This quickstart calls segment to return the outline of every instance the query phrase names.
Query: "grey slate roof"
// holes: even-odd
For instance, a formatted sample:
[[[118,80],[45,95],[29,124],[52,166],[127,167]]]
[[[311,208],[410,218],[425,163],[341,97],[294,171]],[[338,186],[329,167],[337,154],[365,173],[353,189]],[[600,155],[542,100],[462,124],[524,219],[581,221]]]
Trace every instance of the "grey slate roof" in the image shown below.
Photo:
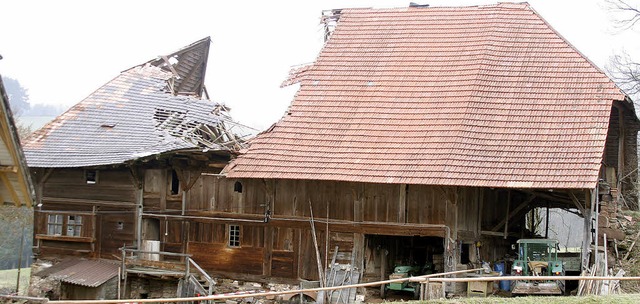
[[[177,150],[197,148],[215,150],[229,150],[222,139],[213,139],[203,135],[202,130],[212,129],[230,119],[226,114],[224,106],[211,101],[187,96],[171,94],[169,87],[174,75],[150,64],[132,68],[122,73],[63,114],[30,136],[23,146],[29,167],[79,167],[118,164],[148,156]]]

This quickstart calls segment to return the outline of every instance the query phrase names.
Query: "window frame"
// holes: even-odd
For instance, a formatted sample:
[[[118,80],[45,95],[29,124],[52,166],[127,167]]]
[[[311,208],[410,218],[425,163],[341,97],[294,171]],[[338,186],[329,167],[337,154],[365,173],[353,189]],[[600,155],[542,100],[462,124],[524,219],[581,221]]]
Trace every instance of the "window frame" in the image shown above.
[[[99,181],[99,170],[93,170],[87,169],[85,170],[84,171],[84,179],[86,184],[91,185],[97,184]]]
[[[46,233],[47,235],[56,236],[61,236],[63,235],[64,227],[64,215],[62,214],[47,214],[47,229]]]
[[[241,248],[241,242],[242,230],[240,225],[234,224],[230,224],[226,227],[228,228],[227,237],[227,246],[230,248]]]
[[[74,238],[76,237],[80,238],[83,237],[85,221],[85,216],[77,214],[69,213],[48,213],[46,216],[46,230],[44,231],[44,235],[52,237],[70,237]]]
[[[70,214],[66,216],[66,223],[65,236],[77,237],[81,237],[82,235],[83,222],[82,215],[72,215]],[[71,231],[71,234],[68,233]]]

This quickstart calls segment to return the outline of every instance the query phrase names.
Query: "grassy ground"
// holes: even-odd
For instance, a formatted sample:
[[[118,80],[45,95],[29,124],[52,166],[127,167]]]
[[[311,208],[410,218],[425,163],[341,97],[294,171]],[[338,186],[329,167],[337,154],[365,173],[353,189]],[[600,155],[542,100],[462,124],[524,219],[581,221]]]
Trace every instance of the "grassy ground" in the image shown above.
[[[630,303],[640,303],[640,294],[619,294],[621,295],[598,296],[574,297],[576,296],[554,297],[546,297],[542,296],[538,297],[525,297],[503,298],[492,297],[484,298],[466,298],[443,300],[426,301],[422,302],[418,301],[410,302],[415,304],[420,303],[432,303],[451,304],[455,303],[466,304],[491,304],[495,303],[508,304],[553,304],[557,303],[562,304],[578,304],[601,303],[632,304]]]
[[[417,301],[412,303],[433,303],[450,304],[454,303],[467,304],[491,304],[495,303],[508,304],[570,304],[597,303],[610,303],[623,304],[640,303],[640,294],[620,294],[622,295],[598,296],[577,297],[573,296],[553,297],[537,296],[539,297],[525,297],[503,298],[496,297],[480,298],[466,298],[443,300],[428,301],[422,302]]]
[[[17,281],[17,269],[10,269],[8,270],[0,270],[0,294],[4,294],[11,293],[15,292],[15,289]],[[25,295],[28,287],[29,283],[31,268],[22,268],[20,275],[20,295]]]

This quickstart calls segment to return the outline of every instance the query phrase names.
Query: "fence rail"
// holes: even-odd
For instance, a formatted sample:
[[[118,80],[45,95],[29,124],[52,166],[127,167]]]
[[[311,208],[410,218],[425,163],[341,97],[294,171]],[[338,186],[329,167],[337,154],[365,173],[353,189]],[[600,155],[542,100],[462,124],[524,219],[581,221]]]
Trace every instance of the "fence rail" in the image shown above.
[[[172,298],[150,299],[107,300],[89,300],[67,301],[49,301],[49,303],[62,304],[95,304],[118,303],[161,303],[174,302],[178,303],[183,302],[236,299],[251,297],[262,297],[323,291],[363,287],[371,287],[391,283],[410,281],[423,283],[428,282],[438,282],[442,283],[451,282],[479,282],[511,280],[525,280],[538,281],[561,280],[599,280],[622,281],[640,281],[640,277],[624,277],[602,276],[503,276],[481,277],[453,278],[443,278],[442,276],[473,272],[483,270],[481,269],[471,269],[451,272],[397,279],[332,287],[328,287],[272,292],[237,294],[229,294],[213,295],[202,297]]]

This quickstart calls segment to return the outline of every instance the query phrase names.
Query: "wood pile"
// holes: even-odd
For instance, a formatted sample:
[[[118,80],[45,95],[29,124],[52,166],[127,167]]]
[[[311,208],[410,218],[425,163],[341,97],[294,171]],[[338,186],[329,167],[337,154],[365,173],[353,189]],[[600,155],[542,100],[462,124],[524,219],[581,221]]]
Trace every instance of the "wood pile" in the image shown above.
[[[615,280],[616,277],[623,277],[625,273],[625,270],[620,269],[615,276],[612,276],[612,280],[581,280],[579,284],[577,295],[579,296],[594,295],[602,295],[619,294],[621,293],[620,282],[619,280]],[[603,275],[597,265],[593,265],[595,266],[590,269],[582,272],[581,276],[598,276]]]

